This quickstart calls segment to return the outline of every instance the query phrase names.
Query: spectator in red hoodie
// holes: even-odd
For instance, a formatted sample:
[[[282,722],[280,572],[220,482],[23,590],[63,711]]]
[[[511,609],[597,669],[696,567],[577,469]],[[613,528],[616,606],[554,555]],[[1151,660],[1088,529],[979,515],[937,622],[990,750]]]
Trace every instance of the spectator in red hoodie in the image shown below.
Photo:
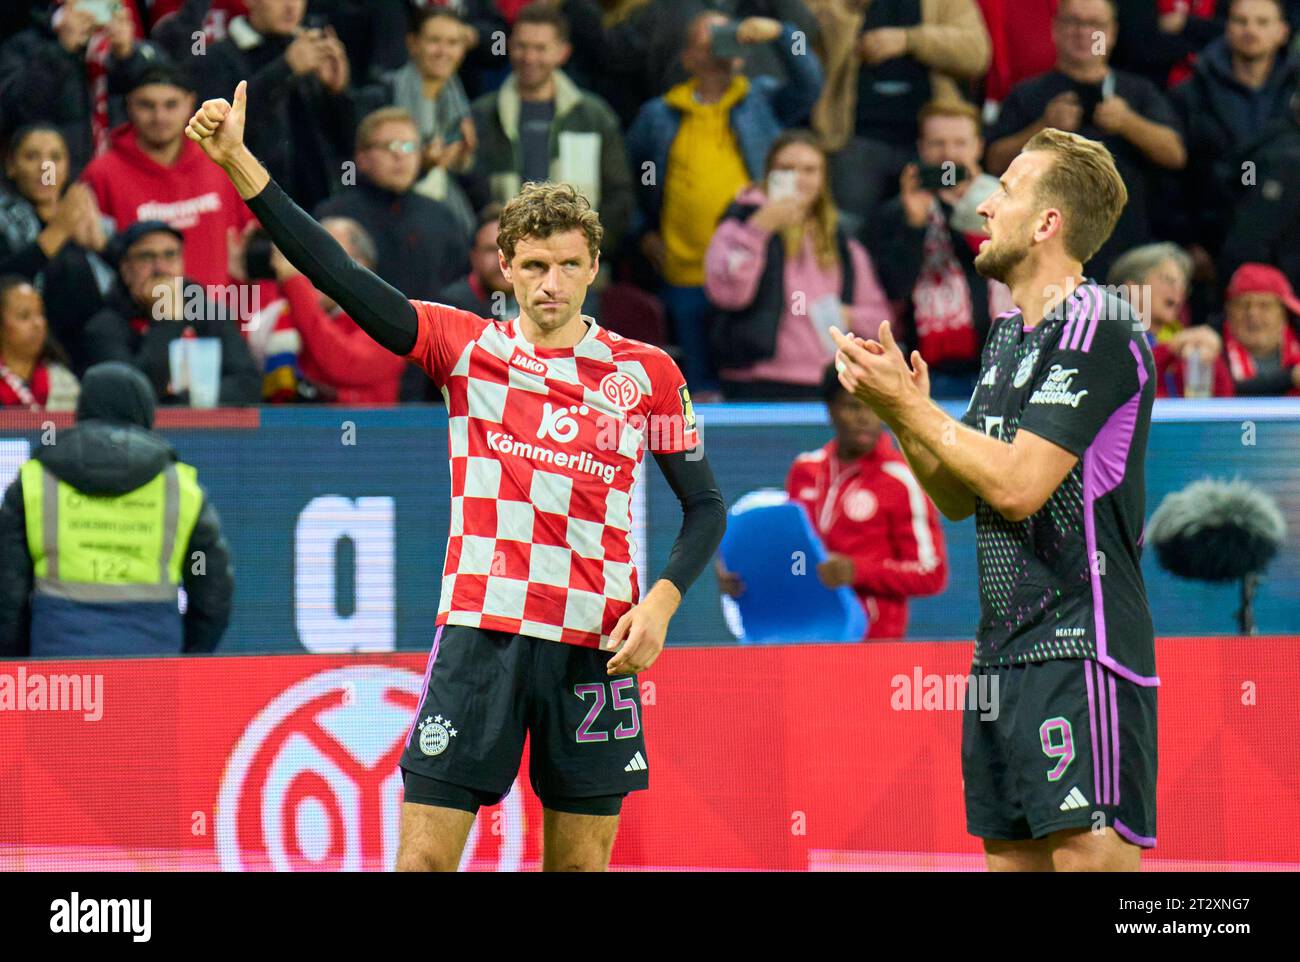
[[[936,510],[902,456],[883,432],[881,419],[865,404],[844,390],[833,364],[826,368],[821,387],[836,437],[820,449],[797,456],[789,472],[786,486],[790,499],[804,505],[827,550],[829,557],[816,568],[819,579],[829,588],[851,586],[862,601],[870,625],[864,640],[901,639],[907,632],[907,597],[938,594],[947,584],[946,552]],[[721,589],[734,597],[745,588],[735,575],[719,570]]]
[[[373,340],[325,294],[318,291],[276,248],[272,249],[271,266],[288,306],[277,325],[293,325],[302,339],[297,361],[302,374],[311,381],[334,390],[339,404],[396,404],[405,360]],[[322,220],[321,224],[353,259],[368,269],[374,270],[377,258],[374,241],[359,223],[349,218],[336,217]]]
[[[195,107],[193,87],[184,71],[175,65],[156,63],[139,72],[131,81],[125,101],[129,122],[114,130],[111,149],[93,161],[82,175],[97,197],[100,209],[114,220],[119,231],[139,221],[162,220],[184,235],[184,256],[189,276],[203,285],[229,285],[227,232],[232,228],[241,232],[253,217],[221,170],[205,156],[199,146],[184,136],[184,128]]]

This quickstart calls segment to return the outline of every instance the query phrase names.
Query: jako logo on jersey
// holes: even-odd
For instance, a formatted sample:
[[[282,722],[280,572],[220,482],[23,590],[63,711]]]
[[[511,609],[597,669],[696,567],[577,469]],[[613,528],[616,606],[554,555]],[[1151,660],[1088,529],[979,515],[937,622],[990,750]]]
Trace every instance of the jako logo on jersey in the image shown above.
[[[870,519],[877,511],[878,501],[873,493],[864,489],[860,489],[846,496],[844,503],[844,513],[851,521],[860,522]]]
[[[1013,379],[1013,386],[1016,388],[1021,388],[1028,382],[1037,363],[1039,356],[1039,349],[1036,348],[1020,362]]]
[[[615,406],[621,410],[626,411],[635,407],[641,399],[641,392],[633,377],[621,371],[613,371],[603,377],[599,385],[599,392]]]
[[[537,462],[569,468],[577,472],[599,476],[608,484],[612,483],[619,470],[618,466],[597,460],[587,451],[573,453],[558,451],[528,442],[517,440],[512,435],[489,431],[487,435],[487,446],[492,452],[526,458]]]
[[[989,369],[980,382],[982,386],[995,386],[998,372],[996,367]]]
[[[1074,375],[1078,374],[1078,369],[1066,369],[1058,364],[1052,366],[1048,376],[1042,387],[1031,395],[1028,403],[1066,405],[1077,409],[1081,400],[1089,393],[1087,389],[1077,392],[1069,391]]]
[[[510,360],[510,366],[518,368],[541,377],[545,377],[548,369],[544,363],[538,359],[528,355],[516,348]]]
[[[577,436],[579,429],[577,422],[568,415],[573,414],[586,415],[590,409],[585,405],[573,405],[566,408],[562,406],[553,409],[550,402],[544,402],[542,416],[536,437],[540,439],[546,437],[559,443],[568,443]]]

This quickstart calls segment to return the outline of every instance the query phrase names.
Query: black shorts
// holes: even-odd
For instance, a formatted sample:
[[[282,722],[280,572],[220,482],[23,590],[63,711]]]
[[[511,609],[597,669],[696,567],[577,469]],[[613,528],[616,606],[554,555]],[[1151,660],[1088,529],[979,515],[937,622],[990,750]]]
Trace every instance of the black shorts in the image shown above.
[[[1108,825],[1128,841],[1143,847],[1155,847],[1157,750],[1156,689],[1133,683],[1092,660],[1071,659],[1010,666],[971,669],[977,691],[990,693],[996,679],[995,712],[971,707],[973,699],[968,699],[963,718],[962,764],[968,831],[979,838],[1001,840],[1033,840],[1063,829]]]
[[[493,805],[509,791],[518,773],[526,736],[530,746],[530,783],[545,808],[592,814],[614,814],[624,794],[648,787],[648,770],[638,681],[635,675],[608,676],[605,669],[612,653],[538,638],[448,624],[439,629],[426,673],[426,688],[409,733],[400,764],[404,772],[465,790],[458,805],[447,792],[409,799],[475,811],[478,805]]]

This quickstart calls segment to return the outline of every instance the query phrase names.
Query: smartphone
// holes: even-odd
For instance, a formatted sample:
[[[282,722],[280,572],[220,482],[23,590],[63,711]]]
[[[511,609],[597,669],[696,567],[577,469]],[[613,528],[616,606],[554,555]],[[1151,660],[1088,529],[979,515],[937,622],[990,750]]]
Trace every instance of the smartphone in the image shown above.
[[[935,165],[921,165],[918,169],[920,186],[922,190],[933,192],[951,188],[969,179],[969,171],[964,165],[949,163]]]
[[[744,56],[744,49],[737,39],[738,23],[729,23],[712,26],[710,33],[710,51],[717,58],[735,58]]]
[[[1082,110],[1082,123],[1090,127],[1093,123],[1093,112],[1103,98],[1103,85],[1099,84],[1094,85],[1075,83],[1074,88]]]
[[[797,196],[797,172],[793,170],[773,170],[768,174],[766,194],[769,201],[778,201]]]
[[[109,23],[120,4],[120,0],[81,0],[77,5],[78,9],[91,14],[97,26],[103,26]]]

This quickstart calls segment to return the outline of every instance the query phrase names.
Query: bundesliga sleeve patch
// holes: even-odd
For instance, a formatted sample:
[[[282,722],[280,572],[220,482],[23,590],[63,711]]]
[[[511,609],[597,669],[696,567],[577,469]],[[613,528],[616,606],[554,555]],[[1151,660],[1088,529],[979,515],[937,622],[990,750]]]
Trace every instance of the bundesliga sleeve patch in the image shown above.
[[[689,393],[687,385],[683,383],[678,389],[681,402],[684,422],[684,434],[688,435],[696,430],[696,420],[692,402]]]

